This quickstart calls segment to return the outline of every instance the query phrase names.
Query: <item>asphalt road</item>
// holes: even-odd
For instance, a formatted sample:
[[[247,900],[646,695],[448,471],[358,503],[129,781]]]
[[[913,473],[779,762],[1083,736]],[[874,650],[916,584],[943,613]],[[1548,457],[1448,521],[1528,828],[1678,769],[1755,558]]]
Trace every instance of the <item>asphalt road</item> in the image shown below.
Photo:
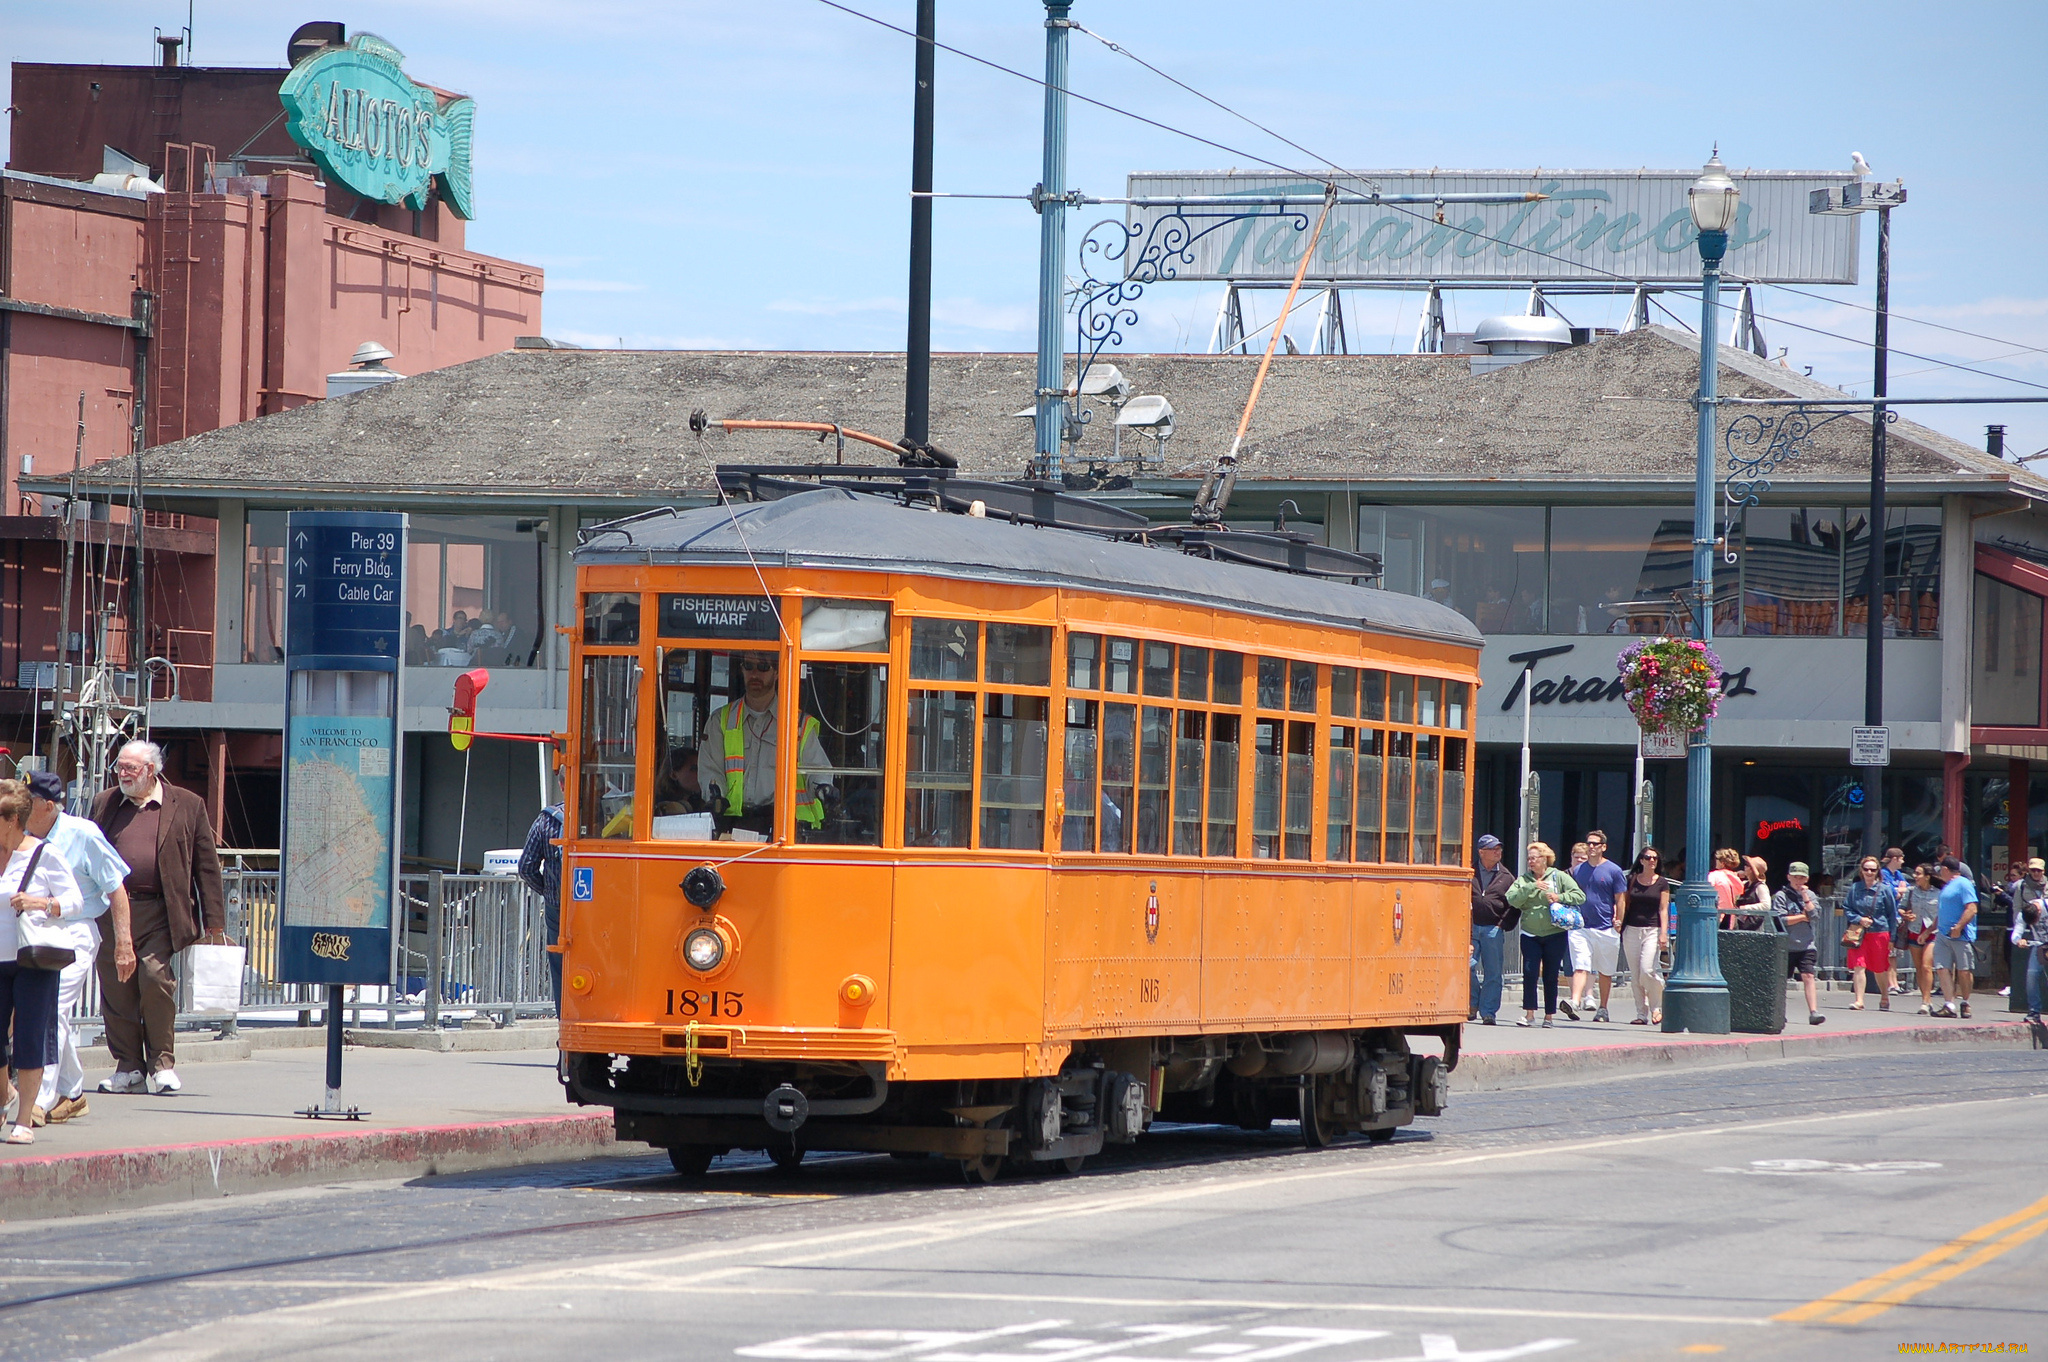
[[[2042,1158],[2048,1055],[2003,1048],[1820,1060],[1460,1097],[1450,1114],[1385,1146],[1347,1143],[1314,1155],[1290,1146],[1291,1126],[1260,1136],[1209,1127],[1176,1127],[1093,1161],[1081,1176],[1010,1177],[990,1188],[961,1187],[948,1164],[860,1156],[815,1161],[793,1176],[735,1158],[699,1187],[678,1181],[660,1154],[407,1183],[364,1183],[128,1214],[0,1226],[0,1357],[329,1358],[758,1358],[928,1362],[1445,1362],[1519,1358],[1895,1358],[1906,1343],[2048,1344],[2048,1165]]]

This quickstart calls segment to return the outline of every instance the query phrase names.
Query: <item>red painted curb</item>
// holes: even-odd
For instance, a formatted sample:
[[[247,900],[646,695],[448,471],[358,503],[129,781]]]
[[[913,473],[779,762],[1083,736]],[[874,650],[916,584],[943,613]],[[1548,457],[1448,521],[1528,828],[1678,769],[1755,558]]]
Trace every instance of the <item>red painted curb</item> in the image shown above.
[[[266,1191],[327,1181],[454,1173],[583,1157],[609,1149],[614,1142],[609,1112],[465,1124],[356,1130],[338,1129],[285,1137],[264,1137],[12,1159],[0,1163],[0,1204],[7,1220],[38,1219]]]

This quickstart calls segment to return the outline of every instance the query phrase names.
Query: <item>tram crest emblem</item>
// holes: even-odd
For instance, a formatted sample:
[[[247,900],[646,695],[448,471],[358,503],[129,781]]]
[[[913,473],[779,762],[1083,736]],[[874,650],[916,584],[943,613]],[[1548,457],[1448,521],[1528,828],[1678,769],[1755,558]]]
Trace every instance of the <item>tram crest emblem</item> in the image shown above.
[[[1160,925],[1160,910],[1156,882],[1150,882],[1145,912],[1145,927],[1148,943],[1156,943]]]
[[[1400,892],[1396,890],[1394,897],[1392,912],[1392,932],[1394,941],[1398,943],[1401,939],[1404,927],[1404,910]]]

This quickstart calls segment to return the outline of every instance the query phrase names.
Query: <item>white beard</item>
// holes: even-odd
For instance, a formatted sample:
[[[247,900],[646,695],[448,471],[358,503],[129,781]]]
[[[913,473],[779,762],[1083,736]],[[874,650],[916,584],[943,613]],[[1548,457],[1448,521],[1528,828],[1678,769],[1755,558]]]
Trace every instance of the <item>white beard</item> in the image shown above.
[[[118,781],[119,787],[124,796],[133,799],[138,799],[147,794],[154,785],[156,778],[152,775],[135,781],[123,780]]]

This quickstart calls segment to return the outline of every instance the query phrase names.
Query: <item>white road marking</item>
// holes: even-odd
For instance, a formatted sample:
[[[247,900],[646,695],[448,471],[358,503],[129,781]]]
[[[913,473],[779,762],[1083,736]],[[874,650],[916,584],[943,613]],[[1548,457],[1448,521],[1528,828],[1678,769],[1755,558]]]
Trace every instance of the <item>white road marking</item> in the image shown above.
[[[735,1349],[737,1356],[792,1362],[891,1362],[896,1359],[918,1359],[922,1362],[1035,1362],[1052,1357],[1057,1362],[1197,1362],[1201,1356],[1232,1355],[1244,1362],[1266,1362],[1319,1349],[1343,1347],[1390,1337],[1385,1331],[1268,1326],[1243,1331],[1242,1338],[1291,1340],[1274,1346],[1220,1343],[1197,1346],[1186,1357],[1138,1356],[1138,1351],[1184,1338],[1222,1331],[1225,1326],[1134,1325],[1096,1326],[1096,1332],[1111,1335],[1105,1340],[1059,1337],[1026,1342],[1026,1352],[1003,1351],[1001,1345],[1040,1330],[1072,1327],[1067,1320],[1044,1320],[974,1332],[878,1329],[829,1330]],[[1504,1362],[1573,1345],[1574,1339],[1549,1338],[1507,1347],[1465,1352],[1449,1334],[1420,1334],[1421,1353],[1398,1357],[1359,1358],[1356,1362]],[[985,1343],[998,1343],[996,1351],[980,1349]]]
[[[1914,1161],[1886,1161],[1863,1163],[1849,1163],[1809,1159],[1766,1159],[1752,1161],[1747,1168],[1723,1167],[1707,1167],[1704,1172],[1766,1176],[1795,1176],[1843,1174],[1856,1175],[1897,1176],[1905,1173],[1938,1169],[1945,1166],[1938,1162]]]

